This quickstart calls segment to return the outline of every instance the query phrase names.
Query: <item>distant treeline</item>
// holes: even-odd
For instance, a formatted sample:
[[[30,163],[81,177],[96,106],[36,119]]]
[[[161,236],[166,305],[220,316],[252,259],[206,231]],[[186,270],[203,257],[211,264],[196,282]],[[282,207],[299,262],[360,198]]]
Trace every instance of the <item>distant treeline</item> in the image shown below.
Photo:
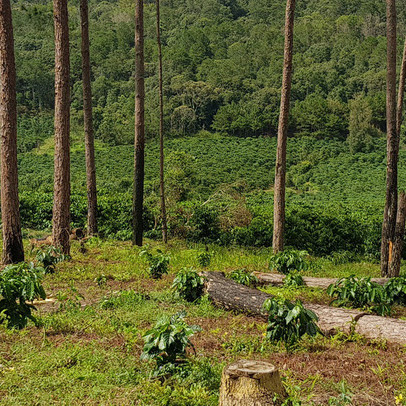
[[[164,66],[165,127],[171,136],[192,134],[205,130],[236,136],[255,136],[276,133],[279,109],[283,48],[284,1],[250,0],[163,0],[162,5],[162,26]],[[376,137],[380,137],[385,129],[385,78],[386,72],[385,3],[381,0],[304,0],[299,2],[295,27],[294,72],[292,94],[293,104],[290,127],[291,134],[297,136],[311,135],[318,138],[348,140],[352,152],[370,150]],[[90,1],[91,56],[93,73],[94,115],[97,138],[111,145],[129,144],[133,142],[134,112],[134,2],[130,0]],[[53,35],[52,2],[16,0],[13,5],[18,82],[20,152],[28,151],[52,133],[54,43]],[[146,130],[149,138],[158,134],[157,54],[155,38],[154,1],[147,1],[145,11],[146,45]],[[78,1],[70,1],[72,102],[73,118],[79,124],[82,119],[82,93]],[[398,1],[399,17],[399,62],[406,30],[406,4]]]

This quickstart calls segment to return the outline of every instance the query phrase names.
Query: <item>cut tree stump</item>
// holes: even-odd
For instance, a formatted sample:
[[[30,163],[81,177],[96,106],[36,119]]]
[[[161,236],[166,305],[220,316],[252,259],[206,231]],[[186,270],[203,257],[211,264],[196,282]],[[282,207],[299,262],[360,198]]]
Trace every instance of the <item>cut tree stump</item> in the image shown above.
[[[269,363],[261,361],[240,360],[225,368],[222,375],[219,406],[280,406],[286,398],[287,394],[282,384],[279,372],[276,367]]]
[[[255,272],[255,276],[259,279],[260,284],[265,285],[271,285],[278,286],[283,285],[285,275],[278,274],[274,273],[267,273]],[[326,289],[332,284],[336,283],[340,279],[330,278],[304,277],[303,279],[305,286]],[[372,278],[371,281],[375,282],[381,285],[385,284],[390,280],[386,278]]]
[[[306,308],[313,311],[319,318],[318,325],[320,329],[324,334],[329,335],[334,334],[339,331],[348,332],[355,328],[355,331],[363,335],[369,339],[385,339],[389,342],[400,344],[406,344],[406,321],[384,317],[376,316],[356,310],[351,310],[309,303],[304,303]],[[222,272],[203,272],[202,274],[205,278],[205,292],[216,306],[223,308],[230,311],[234,311],[257,317],[267,321],[267,314],[262,308],[264,301],[273,296],[264,292],[239,284],[230,279],[226,278]]]

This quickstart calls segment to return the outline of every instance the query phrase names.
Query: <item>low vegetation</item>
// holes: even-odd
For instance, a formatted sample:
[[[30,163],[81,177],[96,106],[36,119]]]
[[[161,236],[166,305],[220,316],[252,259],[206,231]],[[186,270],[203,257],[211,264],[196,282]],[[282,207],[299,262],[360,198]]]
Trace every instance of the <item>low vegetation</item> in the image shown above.
[[[255,286],[258,282],[258,278],[251,272],[244,268],[242,269],[237,269],[232,271],[229,275],[230,278],[236,282],[246,286]]]
[[[172,286],[179,274],[189,274],[200,285],[199,273],[203,271],[223,271],[229,274],[232,270],[246,268],[249,272],[266,270],[272,249],[235,248],[207,245],[212,257],[211,265],[203,266],[198,263],[198,255],[206,246],[174,240],[164,249],[161,244],[149,240],[149,251],[155,255],[160,250],[171,258],[171,266],[161,279],[153,279],[148,271],[150,265],[144,256],[139,255],[142,250],[128,243],[91,238],[86,243],[87,253],[83,252],[78,241],[73,244],[71,260],[57,263],[55,273],[42,275],[42,284],[51,300],[37,306],[35,317],[38,327],[29,319],[25,330],[6,328],[7,322],[0,325],[0,367],[2,404],[9,405],[39,403],[58,403],[77,404],[83,402],[122,404],[138,402],[147,406],[171,405],[184,406],[216,406],[222,367],[238,358],[271,359],[279,369],[293,404],[338,404],[347,395],[355,406],[368,403],[372,396],[380,402],[392,404],[406,394],[406,383],[403,372],[404,349],[381,341],[371,342],[354,333],[340,333],[330,338],[315,333],[310,323],[314,322],[307,312],[304,302],[327,303],[331,300],[325,292],[307,287],[271,287],[261,288],[276,296],[278,304],[270,306],[276,314],[268,323],[277,323],[277,329],[261,321],[215,308],[205,296],[184,301]],[[332,259],[311,259],[312,266],[300,274],[350,277],[353,273],[359,278],[366,274],[375,277],[379,275],[379,266],[363,262],[334,265]],[[161,349],[156,348],[157,338],[164,330],[180,339],[174,355],[165,345],[169,342],[163,339]],[[148,361],[141,360],[148,333],[151,353]],[[189,335],[189,326],[200,326],[201,331]],[[392,317],[404,317],[406,313],[399,312],[398,304]],[[75,387],[80,385],[81,391],[66,391],[66,386]],[[383,388],[389,383],[393,389],[389,390]],[[185,313],[185,317],[172,316]],[[357,375],[359,367],[362,379]],[[187,281],[180,286],[189,286]]]
[[[143,337],[145,342],[141,356],[141,359],[148,360],[154,360],[156,363],[155,375],[163,375],[175,373],[177,367],[183,365],[186,360],[186,351],[188,347],[194,348],[190,339],[195,333],[201,330],[199,326],[189,326],[184,320],[186,313],[182,312],[169,317],[167,316],[162,317],[151,330],[147,331]]]
[[[178,293],[180,297],[190,302],[193,302],[202,296],[203,292],[204,279],[195,269],[191,268],[182,268],[176,275],[173,282],[172,287],[173,290]]]
[[[39,322],[31,312],[37,309],[30,303],[35,299],[46,299],[45,291],[42,285],[42,280],[45,272],[43,268],[36,267],[32,264],[22,263],[17,265],[9,265],[0,272],[0,323],[5,323],[8,328],[12,328],[23,329],[27,324],[28,320],[33,321],[37,326]]]
[[[320,332],[317,325],[318,318],[315,313],[305,308],[299,300],[293,303],[286,299],[281,299],[273,298],[267,300],[264,304],[264,309],[268,312],[269,318],[266,337],[272,341],[283,341],[289,351],[304,335],[314,336]]]

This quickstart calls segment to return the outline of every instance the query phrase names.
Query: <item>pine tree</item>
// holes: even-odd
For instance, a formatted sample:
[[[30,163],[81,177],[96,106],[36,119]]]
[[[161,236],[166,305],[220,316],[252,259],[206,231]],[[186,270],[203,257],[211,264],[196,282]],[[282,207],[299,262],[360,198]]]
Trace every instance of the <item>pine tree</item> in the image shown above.
[[[82,63],[83,99],[85,142],[86,165],[87,187],[88,211],[87,221],[88,227],[88,235],[93,235],[97,234],[97,199],[96,176],[93,123],[92,104],[91,78],[90,57],[89,30],[88,5],[88,0],[80,0],[81,28],[82,43],[81,41]]]
[[[392,251],[393,244],[395,237],[398,198],[397,182],[398,162],[399,140],[396,121],[397,117],[396,60],[397,37],[396,32],[397,25],[396,4],[396,0],[387,0],[387,99],[387,168],[386,191],[386,198],[382,228],[381,257],[381,275],[385,277],[389,276]]]
[[[277,154],[275,172],[274,195],[274,219],[273,242],[273,249],[275,253],[283,251],[284,245],[285,209],[286,170],[286,154],[290,100],[293,65],[292,63],[293,55],[293,40],[294,22],[295,0],[287,0],[286,10],[285,33],[284,62],[281,100],[278,133]]]
[[[143,14],[143,0],[136,0],[135,23],[135,48],[136,52],[135,71],[135,140],[134,163],[134,180],[133,203],[133,243],[141,247],[143,243],[143,217],[144,183],[144,162],[145,140],[145,131],[144,108],[145,102],[144,65],[144,37]]]
[[[164,121],[163,98],[163,81],[162,50],[161,39],[160,16],[160,0],[156,0],[156,24],[158,52],[158,59],[159,93],[160,135],[160,194],[161,206],[162,228],[162,234],[163,242],[167,244],[167,221],[166,212],[165,193],[164,170]]]
[[[0,109],[1,131],[1,208],[3,243],[3,256],[2,260],[4,264],[16,263],[24,260],[24,253],[22,239],[19,205],[18,184],[17,149],[17,113],[16,90],[16,74],[11,4],[9,0],[2,0],[0,3],[0,70],[1,77],[0,92],[0,101],[2,108]]]
[[[53,242],[55,246],[60,247],[65,254],[69,254],[70,250],[70,242],[69,238],[70,234],[70,86],[69,82],[70,70],[69,39],[68,13],[67,0],[53,0],[54,14],[55,44],[55,116],[54,120],[55,132],[54,175],[54,193],[53,216]]]

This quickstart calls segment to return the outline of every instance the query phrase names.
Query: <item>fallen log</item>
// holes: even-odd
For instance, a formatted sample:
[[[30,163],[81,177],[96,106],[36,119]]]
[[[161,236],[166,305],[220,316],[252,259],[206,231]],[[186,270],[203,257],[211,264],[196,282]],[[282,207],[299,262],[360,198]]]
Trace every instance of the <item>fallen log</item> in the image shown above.
[[[406,344],[406,321],[371,315],[364,312],[308,303],[304,303],[305,307],[314,312],[319,318],[318,325],[323,334],[330,335],[339,331],[350,332],[352,329],[370,339],[385,339],[389,342],[401,344]],[[230,311],[234,311],[267,320],[267,315],[262,308],[263,304],[265,300],[274,296],[237,283],[230,279],[226,278],[222,272],[205,272],[202,274],[205,278],[205,292],[216,306],[223,308]]]
[[[212,302],[217,306],[226,309],[224,310],[234,311],[267,319],[267,314],[262,308],[264,301],[272,296],[264,292],[239,284],[232,280],[225,277],[222,272],[203,272],[202,274],[205,278],[205,291],[209,296]]]
[[[369,339],[375,339],[386,340],[391,343],[396,343],[402,345],[406,345],[406,321],[396,319],[377,316],[369,314],[364,314],[358,321],[355,326],[355,332]]]
[[[273,273],[267,273],[255,272],[255,275],[258,279],[260,284],[265,285],[269,285],[280,286],[284,284],[285,275]],[[304,285],[310,287],[326,289],[332,284],[336,283],[340,279],[332,278],[303,277]],[[379,284],[380,285],[384,285],[390,280],[386,278],[373,278],[370,280]]]

